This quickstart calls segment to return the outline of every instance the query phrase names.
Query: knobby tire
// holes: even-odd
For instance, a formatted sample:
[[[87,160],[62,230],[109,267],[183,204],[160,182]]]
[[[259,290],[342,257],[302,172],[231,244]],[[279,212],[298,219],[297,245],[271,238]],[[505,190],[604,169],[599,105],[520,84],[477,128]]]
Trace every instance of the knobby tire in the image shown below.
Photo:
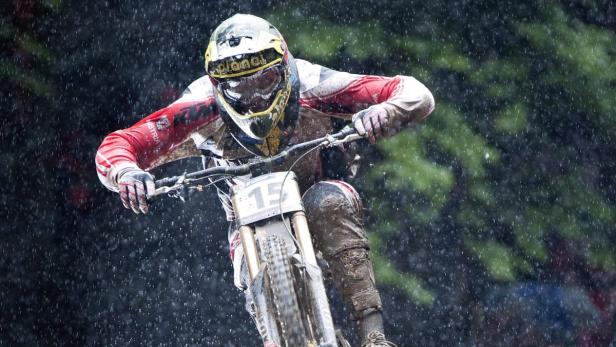
[[[271,236],[267,238],[264,252],[267,260],[267,275],[269,287],[271,291],[274,312],[277,319],[281,337],[286,347],[297,347],[306,346],[307,340],[293,279],[292,268],[286,247],[282,240],[275,236]]]

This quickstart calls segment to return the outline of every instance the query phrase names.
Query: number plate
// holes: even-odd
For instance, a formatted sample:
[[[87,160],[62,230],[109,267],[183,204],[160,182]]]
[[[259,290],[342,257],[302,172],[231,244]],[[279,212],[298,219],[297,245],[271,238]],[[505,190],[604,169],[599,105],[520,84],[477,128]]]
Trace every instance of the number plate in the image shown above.
[[[295,174],[291,172],[278,172],[259,176],[238,184],[232,187],[232,202],[236,219],[240,225],[245,225],[269,218],[282,213],[297,211],[303,211],[303,206]],[[282,185],[284,179],[284,187]]]

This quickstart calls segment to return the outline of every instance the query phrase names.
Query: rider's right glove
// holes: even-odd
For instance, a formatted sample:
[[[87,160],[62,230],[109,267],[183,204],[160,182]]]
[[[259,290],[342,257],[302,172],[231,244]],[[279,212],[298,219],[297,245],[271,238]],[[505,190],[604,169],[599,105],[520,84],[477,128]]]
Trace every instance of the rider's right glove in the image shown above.
[[[142,170],[136,168],[132,168],[121,173],[117,181],[121,200],[125,208],[130,208],[136,213],[147,213],[148,209],[147,196],[154,193],[155,189],[154,177],[150,174]]]
[[[385,108],[381,105],[376,104],[355,114],[352,119],[355,128],[358,134],[362,136],[366,136],[372,144],[375,144],[377,140],[383,137],[388,133],[390,126],[390,118]]]

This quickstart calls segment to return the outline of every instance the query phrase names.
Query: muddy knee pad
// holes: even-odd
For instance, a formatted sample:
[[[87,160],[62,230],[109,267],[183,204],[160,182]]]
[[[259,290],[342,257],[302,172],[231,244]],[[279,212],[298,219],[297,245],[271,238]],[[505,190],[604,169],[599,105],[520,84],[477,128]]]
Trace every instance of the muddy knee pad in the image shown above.
[[[304,195],[303,200],[310,229],[317,247],[327,259],[343,250],[353,248],[368,248],[368,240],[363,225],[363,214],[361,200],[358,194],[352,186],[342,181],[320,181],[308,189]]]
[[[379,294],[375,286],[373,267],[368,252],[368,240],[362,223],[363,215],[361,200],[353,187],[343,181],[322,181],[312,186],[304,195],[303,199],[306,210],[309,225],[317,247],[323,254],[329,265],[332,276],[346,304],[354,318],[361,318],[363,314],[381,309],[381,302]]]

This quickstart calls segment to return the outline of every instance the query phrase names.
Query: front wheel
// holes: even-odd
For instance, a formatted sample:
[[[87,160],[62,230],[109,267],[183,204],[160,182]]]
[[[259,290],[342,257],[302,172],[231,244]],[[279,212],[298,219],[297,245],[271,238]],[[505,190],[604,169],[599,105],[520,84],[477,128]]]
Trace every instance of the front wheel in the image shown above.
[[[290,261],[287,249],[283,241],[279,238],[275,236],[271,236],[266,239],[264,251],[267,263],[267,279],[271,294],[271,300],[274,312],[280,332],[281,339],[280,343],[284,346],[289,347],[299,347],[307,345],[307,339],[300,308],[297,297],[293,279],[292,267]]]

